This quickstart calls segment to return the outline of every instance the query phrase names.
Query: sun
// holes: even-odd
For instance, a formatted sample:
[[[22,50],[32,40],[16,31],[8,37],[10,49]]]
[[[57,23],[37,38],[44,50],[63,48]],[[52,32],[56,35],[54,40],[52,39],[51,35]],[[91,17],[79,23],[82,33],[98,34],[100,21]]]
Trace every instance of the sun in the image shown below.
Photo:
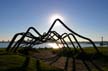
[[[53,14],[50,18],[50,23],[52,24],[56,19],[60,19],[60,20],[64,21],[64,18],[59,14]],[[56,26],[59,26],[60,24],[61,23],[57,21],[56,24]]]

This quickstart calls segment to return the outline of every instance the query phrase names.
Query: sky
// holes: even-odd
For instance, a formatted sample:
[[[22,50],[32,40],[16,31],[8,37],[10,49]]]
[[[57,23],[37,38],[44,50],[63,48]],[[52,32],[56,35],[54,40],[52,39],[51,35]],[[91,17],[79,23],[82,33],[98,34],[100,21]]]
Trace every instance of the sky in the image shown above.
[[[78,33],[95,41],[100,41],[102,36],[105,38],[102,38],[106,41],[108,41],[108,5],[108,0],[0,0],[0,40],[11,40],[13,36],[17,33],[21,32],[25,32],[28,28],[32,26],[36,28],[41,34],[45,32],[47,32],[50,27],[52,23],[50,21],[52,16],[56,14],[57,14],[63,17],[63,22],[70,28],[74,31]],[[55,30],[58,32],[63,33],[65,30],[60,26],[55,26],[54,29]]]

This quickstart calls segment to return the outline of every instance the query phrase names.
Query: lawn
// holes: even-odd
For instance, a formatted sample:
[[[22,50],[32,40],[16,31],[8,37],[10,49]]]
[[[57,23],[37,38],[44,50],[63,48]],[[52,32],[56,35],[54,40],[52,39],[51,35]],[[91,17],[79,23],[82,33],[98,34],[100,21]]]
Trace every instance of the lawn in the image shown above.
[[[39,61],[35,59],[31,57],[27,57],[17,54],[11,54],[13,53],[10,54],[4,51],[6,50],[4,48],[0,48],[0,71],[39,71],[40,68],[41,70],[42,71],[62,71],[62,70],[48,65],[41,61]],[[41,64],[39,65],[37,65],[37,63],[38,61],[39,63],[38,64]]]
[[[58,65],[58,68],[54,66],[51,66],[41,61],[39,61],[36,59],[32,57],[31,58],[32,54],[39,52],[37,51],[41,51],[40,54],[41,54],[42,51],[42,55],[43,54],[46,53],[46,55],[49,51],[53,53],[51,54],[55,54],[59,52],[59,50],[55,49],[57,50],[53,49],[36,49],[36,50],[31,52],[30,56],[29,56],[25,56],[13,53],[7,53],[5,50],[5,48],[0,48],[0,71],[41,71],[39,70],[44,71],[62,71],[64,70],[59,68],[60,64],[59,66],[60,63],[59,62],[57,63],[56,61],[56,65]],[[94,48],[88,47],[84,48],[83,48],[85,52],[86,52],[88,57],[92,55],[95,55],[95,58],[93,60],[97,66],[98,65],[103,71],[108,71],[108,47],[98,47],[98,48],[101,53],[102,54],[96,54],[96,50],[95,52]],[[75,70],[80,71],[81,71],[80,68],[82,68],[82,71],[85,71],[82,66],[83,66],[79,59],[80,55],[76,57],[76,65],[77,69]],[[97,70],[96,70],[91,64],[90,67],[91,67],[93,71],[99,71]],[[61,57],[66,57],[66,54],[65,54]],[[60,61],[62,64],[62,61],[61,60],[57,60]],[[89,64],[91,63],[86,62]],[[50,53],[49,54],[50,56]]]

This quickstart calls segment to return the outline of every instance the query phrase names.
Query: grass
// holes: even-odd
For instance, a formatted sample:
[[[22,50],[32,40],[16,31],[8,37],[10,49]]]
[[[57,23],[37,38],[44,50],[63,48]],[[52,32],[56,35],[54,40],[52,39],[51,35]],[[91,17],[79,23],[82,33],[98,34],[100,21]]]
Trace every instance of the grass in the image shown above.
[[[33,58],[30,57],[30,59],[28,59],[24,56],[23,56],[16,54],[8,54],[7,51],[6,53],[4,48],[0,48],[0,71],[40,71],[38,70],[37,69],[37,65],[36,64],[37,60]],[[48,65],[43,62],[40,61],[40,67],[41,71],[62,71],[62,70]]]
[[[85,58],[85,59],[87,60],[93,56],[95,56],[93,57],[93,60],[97,66],[98,65],[103,71],[108,71],[108,47],[98,47],[98,48],[101,54],[97,54],[96,51],[93,47],[86,47],[86,48],[83,48],[84,51],[85,51],[86,54],[86,56],[83,56],[81,53],[79,55],[77,55],[76,59]],[[71,54],[70,53],[67,53],[65,54],[64,52],[63,55],[65,57],[68,56],[71,57]],[[57,53],[59,50],[53,50],[54,53]],[[92,68],[93,69],[93,71],[97,71],[95,68]],[[79,51],[79,49],[77,49]],[[86,59],[87,57],[88,59]],[[72,50],[73,50],[73,47]],[[65,50],[66,51],[67,49]],[[78,66],[78,65],[77,65]],[[92,66],[91,66],[92,67]]]
[[[94,48],[90,47],[86,47],[85,49],[84,47],[84,50],[87,54],[87,56],[91,56],[94,55],[94,57],[93,61],[104,71],[108,71],[108,47],[98,47],[99,50],[101,54],[96,54],[96,50]],[[93,71],[98,71],[95,69],[93,69]]]
[[[30,57],[30,61],[28,62],[25,56],[22,56],[18,54],[7,54],[9,53],[5,52],[5,48],[0,48],[0,71],[37,71],[37,67],[38,65],[39,66],[38,64],[37,66],[37,61],[36,59]],[[98,47],[99,51],[103,54],[102,55],[98,54],[95,53],[97,52],[93,49],[95,48],[89,47],[85,48],[83,48],[85,52],[86,52],[88,57],[92,55],[95,55],[95,60],[94,58],[95,63],[101,67],[104,71],[108,71],[108,47]],[[61,69],[59,69],[55,67],[53,67],[44,63],[45,62],[39,61],[40,62],[40,66],[41,71],[64,71]],[[59,52],[59,50],[55,49],[57,50],[53,49],[55,50],[51,49],[45,49],[46,50],[48,50],[55,54]],[[36,51],[33,50],[31,54],[31,55],[36,52],[38,52],[38,49],[34,50]],[[92,67],[93,71],[97,71],[94,67],[93,69]],[[40,51],[44,50],[44,49],[39,49],[39,51]],[[66,54],[65,55],[66,57]],[[28,63],[30,64],[27,64]]]

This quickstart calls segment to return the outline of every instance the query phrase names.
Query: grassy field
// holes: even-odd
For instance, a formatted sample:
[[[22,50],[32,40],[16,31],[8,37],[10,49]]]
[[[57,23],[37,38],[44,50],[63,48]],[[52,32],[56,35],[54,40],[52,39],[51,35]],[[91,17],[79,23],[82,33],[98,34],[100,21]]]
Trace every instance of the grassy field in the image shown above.
[[[100,55],[96,54],[94,60],[97,65],[104,71],[108,71],[108,47],[98,47],[98,48],[101,53]],[[86,53],[87,51],[87,53],[92,55],[95,54],[96,51],[94,49],[90,48],[86,48],[84,49]],[[94,71],[96,71],[95,68]]]
[[[85,47],[87,48],[83,48],[83,49],[86,54],[86,56],[82,55],[82,53],[79,53],[79,55],[77,55],[76,60],[76,65],[80,70],[78,70],[79,71],[84,71],[86,70],[81,70],[82,69],[83,69],[82,65],[83,65],[81,60],[80,59],[80,58],[84,58],[88,61],[86,61],[87,63],[93,71],[99,71],[95,69],[97,68],[93,67],[93,66],[91,61],[89,61],[88,62],[89,58],[94,57],[92,59],[95,64],[94,65],[96,64],[99,68],[100,69],[102,69],[102,71],[108,71],[108,47],[98,47],[98,48],[100,52],[100,54],[97,54],[95,49],[91,47]],[[59,51],[57,50],[53,50],[54,53],[55,51],[55,53]],[[66,54],[62,55],[65,56],[66,56]],[[81,51],[78,49],[77,49],[77,50]],[[68,53],[67,55],[69,55]],[[72,50],[73,50],[73,49],[72,48]],[[81,62],[80,63],[80,61],[81,61]]]
[[[41,71],[63,71],[62,69],[51,66],[41,61],[39,61],[40,63],[40,65],[37,65],[38,61],[34,58],[30,57],[31,58],[27,57],[17,54],[13,53],[15,54],[12,53],[12,54],[7,53],[4,48],[0,48],[0,71],[39,71],[38,67],[39,69],[40,67]],[[100,68],[104,71],[108,71],[108,47],[98,47],[99,51],[102,53],[98,55],[99,54],[94,54],[97,52],[93,49],[95,48],[88,47],[86,48],[84,48],[84,50],[87,54],[87,56],[95,55],[95,56],[94,60],[97,65],[99,65]],[[35,53],[37,53],[37,51],[41,51],[42,53],[43,54],[44,54],[43,52],[45,52],[47,54],[45,51],[48,51],[49,51],[53,53],[57,53],[59,50],[55,49],[57,50],[49,49],[45,49],[46,50],[44,51],[44,49],[38,49],[38,50],[32,52],[30,56]],[[79,68],[81,65],[80,63],[76,62],[77,64],[75,65]],[[91,65],[91,67],[93,71],[98,71],[93,67]],[[82,71],[81,70],[78,70],[78,71]],[[57,65],[59,66],[58,63]],[[86,70],[82,70],[83,71],[84,71]]]
[[[39,64],[41,65],[37,65],[38,60],[35,59],[31,57],[27,57],[16,54],[8,54],[5,50],[4,48],[0,48],[0,71],[39,71],[41,68],[41,71],[62,71],[62,70],[48,65],[40,61],[39,62],[38,64],[41,63]]]

